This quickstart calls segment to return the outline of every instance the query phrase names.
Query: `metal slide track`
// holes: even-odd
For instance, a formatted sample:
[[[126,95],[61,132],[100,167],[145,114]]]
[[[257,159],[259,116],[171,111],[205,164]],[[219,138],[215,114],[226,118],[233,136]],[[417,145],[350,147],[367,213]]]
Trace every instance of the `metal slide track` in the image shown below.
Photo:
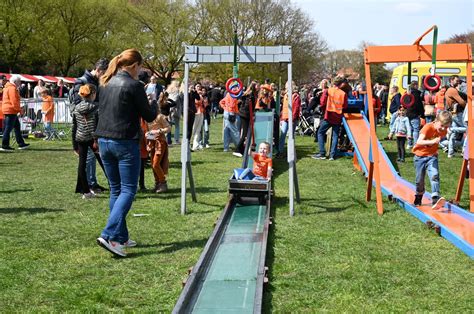
[[[384,150],[379,141],[377,141],[378,145],[380,174],[382,190],[384,194],[390,196],[402,207],[426,224],[435,228],[439,234],[455,245],[474,260],[474,215],[471,213],[455,205],[447,202],[443,210],[435,211],[431,210],[431,194],[426,192],[423,197],[422,206],[415,207],[412,203],[415,195],[415,186],[401,177],[396,171]],[[344,115],[344,125],[350,139],[354,146],[359,163],[367,176],[368,172],[370,141],[370,135],[369,124],[365,116],[361,114],[348,113]]]
[[[262,181],[245,182],[243,186],[253,186],[250,190],[238,192],[238,188],[232,193],[229,200],[217,222],[216,226],[203,251],[197,263],[190,273],[182,292],[174,308],[172,313],[261,313],[262,307],[263,286],[266,273],[265,260],[270,218],[271,199],[270,194],[271,184],[267,180],[263,190],[258,191],[258,187],[262,186]],[[255,137],[257,144],[264,140],[272,144],[273,130],[273,112],[260,113],[256,113],[255,127]],[[232,177],[229,181],[230,186],[235,183]]]

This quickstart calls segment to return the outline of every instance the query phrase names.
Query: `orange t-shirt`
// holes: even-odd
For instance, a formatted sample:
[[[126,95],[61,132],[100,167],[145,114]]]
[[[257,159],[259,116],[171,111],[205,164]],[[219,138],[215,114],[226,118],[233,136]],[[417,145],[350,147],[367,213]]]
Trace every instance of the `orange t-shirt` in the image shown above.
[[[54,102],[52,96],[45,96],[44,98],[43,96],[42,111],[44,114],[45,112],[44,121],[45,122],[53,122],[54,116]]]
[[[256,153],[253,158],[254,162],[253,171],[254,175],[259,176],[266,178],[267,178],[268,172],[268,168],[272,168],[272,159],[268,157],[264,157],[260,154]]]
[[[415,144],[412,151],[414,155],[422,157],[425,156],[434,156],[438,154],[438,144],[430,145],[423,145]],[[447,130],[439,132],[436,129],[434,125],[435,121],[427,124],[421,129],[420,134],[424,134],[426,140],[431,140],[437,137],[441,137],[442,138],[446,136]]]

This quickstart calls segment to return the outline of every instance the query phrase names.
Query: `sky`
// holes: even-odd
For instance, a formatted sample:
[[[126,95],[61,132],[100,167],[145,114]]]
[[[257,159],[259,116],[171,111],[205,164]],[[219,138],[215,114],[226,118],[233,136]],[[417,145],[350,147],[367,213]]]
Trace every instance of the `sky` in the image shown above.
[[[397,1],[391,0],[291,0],[296,4],[314,20],[314,30],[322,36],[331,50],[348,49],[346,50],[358,49],[363,40],[375,45],[411,45],[420,36],[433,25],[438,25],[438,42],[449,38],[453,35],[474,31],[474,0],[414,0],[410,1],[402,0]],[[423,39],[422,44],[432,44],[432,32]]]

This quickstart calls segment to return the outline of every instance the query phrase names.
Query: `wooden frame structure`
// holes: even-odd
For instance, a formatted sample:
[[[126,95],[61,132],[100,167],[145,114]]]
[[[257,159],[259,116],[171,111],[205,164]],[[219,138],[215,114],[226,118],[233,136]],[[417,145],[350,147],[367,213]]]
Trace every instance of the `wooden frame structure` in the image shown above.
[[[288,78],[288,93],[292,96],[292,51],[291,46],[185,46],[184,67],[184,89],[185,93],[183,107],[183,137],[181,145],[181,161],[182,165],[181,186],[181,214],[185,215],[187,210],[186,201],[186,183],[187,173],[189,176],[193,202],[197,202],[196,197],[191,165],[191,157],[189,143],[187,136],[188,124],[188,108],[189,104],[188,93],[190,65],[202,63],[274,63],[287,64]],[[294,135],[291,131],[288,134],[287,152],[289,168],[289,212],[290,216],[294,216],[294,209],[295,191],[296,193],[296,200],[299,201],[299,190],[296,171],[296,157]],[[293,130],[293,121],[291,113],[288,120],[289,130]],[[289,112],[292,112],[292,97],[289,97]]]
[[[375,119],[373,109],[373,95],[371,78],[370,73],[370,64],[382,63],[415,62],[432,61],[433,53],[435,53],[437,60],[448,61],[466,62],[466,80],[468,88],[467,92],[468,98],[466,107],[468,111],[468,147],[469,155],[468,160],[469,164],[474,165],[474,128],[472,96],[472,52],[470,44],[455,44],[421,45],[420,43],[425,36],[433,30],[437,26],[434,26],[429,29],[415,41],[413,45],[395,46],[369,46],[364,49],[364,58],[368,99],[370,130],[370,140],[373,159],[370,163],[369,168],[369,176],[367,182],[367,201],[369,201],[371,193],[373,181],[375,181],[377,211],[379,215],[383,214],[382,194],[379,165],[379,157],[376,133],[375,128]],[[469,171],[470,212],[474,212],[474,171]],[[461,181],[458,186],[458,191],[456,197],[460,197],[459,186],[463,187]]]

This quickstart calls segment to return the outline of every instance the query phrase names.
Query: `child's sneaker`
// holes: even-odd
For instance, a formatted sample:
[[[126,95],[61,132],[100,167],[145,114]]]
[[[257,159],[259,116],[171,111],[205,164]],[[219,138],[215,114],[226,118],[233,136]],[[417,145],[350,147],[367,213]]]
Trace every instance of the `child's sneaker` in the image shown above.
[[[434,196],[436,197],[432,197],[432,209],[434,210],[438,210],[444,207],[446,201],[444,197],[440,197]]]
[[[163,183],[161,183],[159,184],[157,190],[156,188],[156,193],[162,193],[167,191],[168,190],[167,183],[165,182]]]
[[[422,203],[422,199],[423,195],[415,195],[415,199],[413,204],[416,206],[421,206]]]
[[[97,195],[92,191],[94,190],[90,190],[90,192],[89,193],[85,193],[82,195],[82,199],[90,199],[95,197]]]
[[[122,245],[125,247],[133,247],[137,246],[137,242],[131,239],[129,239]]]
[[[98,238],[97,239],[97,244],[115,255],[122,257],[126,257],[127,254],[124,251],[124,245],[122,245],[118,242],[102,239],[104,238],[100,237]]]

